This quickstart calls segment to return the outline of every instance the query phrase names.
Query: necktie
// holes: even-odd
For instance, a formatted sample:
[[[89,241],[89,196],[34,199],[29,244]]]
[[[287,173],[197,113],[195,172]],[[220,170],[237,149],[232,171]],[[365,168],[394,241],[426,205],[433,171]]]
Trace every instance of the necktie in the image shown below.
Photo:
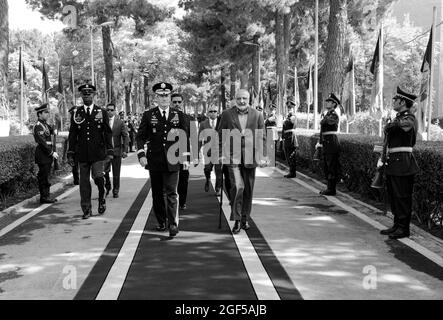
[[[89,118],[90,115],[90,107],[87,107],[87,114]]]
[[[166,111],[163,111],[163,120],[166,121]]]

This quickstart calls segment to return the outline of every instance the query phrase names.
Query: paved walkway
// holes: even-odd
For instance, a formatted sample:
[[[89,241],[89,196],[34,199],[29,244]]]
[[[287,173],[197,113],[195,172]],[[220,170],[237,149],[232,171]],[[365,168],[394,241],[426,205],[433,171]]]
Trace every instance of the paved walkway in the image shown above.
[[[370,224],[353,211],[349,203],[344,205],[335,197],[328,198],[318,195],[312,182],[303,178],[290,180],[283,178],[282,172],[274,168],[258,169],[257,174],[251,229],[234,236],[230,232],[233,223],[228,220],[230,211],[224,199],[222,224],[219,230],[219,200],[212,189],[207,193],[203,192],[204,178],[201,166],[191,169],[187,210],[180,212],[180,232],[175,239],[154,230],[156,222],[150,211],[152,199],[148,172],[138,165],[134,153],[123,163],[120,199],[108,198],[106,214],[85,221],[81,219],[78,190],[74,190],[58,203],[48,207],[0,238],[0,299],[173,299],[196,300],[217,299],[232,300],[367,299],[443,299],[443,267],[436,258],[432,261],[412,248],[408,241],[389,240],[379,234],[375,224]],[[98,198],[95,189],[92,198]],[[93,209],[97,213],[97,200]]]

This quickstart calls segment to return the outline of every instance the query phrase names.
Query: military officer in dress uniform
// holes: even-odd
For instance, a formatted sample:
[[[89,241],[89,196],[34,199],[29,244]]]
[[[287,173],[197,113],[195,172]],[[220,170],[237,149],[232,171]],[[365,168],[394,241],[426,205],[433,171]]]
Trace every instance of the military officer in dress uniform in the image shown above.
[[[177,236],[178,231],[179,219],[177,199],[177,189],[181,162],[184,166],[184,170],[189,170],[189,154],[187,146],[188,137],[186,133],[187,131],[187,121],[185,115],[180,111],[170,107],[171,99],[172,85],[168,83],[158,83],[153,86],[153,89],[158,106],[147,111],[143,115],[136,139],[137,144],[140,148],[137,153],[141,166],[149,170],[150,174],[153,200],[153,209],[159,224],[156,228],[157,231],[165,231],[169,226],[169,233],[171,237]],[[176,140],[179,140],[179,147],[175,154],[176,160],[169,149],[176,144]],[[172,142],[168,140],[168,135],[175,136]],[[147,152],[142,148],[147,143]]]
[[[79,171],[78,160],[75,152],[74,155],[74,166],[72,166],[72,170],[73,180],[74,185],[79,185]],[[78,106],[72,106],[68,111],[71,116],[72,118],[72,116],[75,111],[77,107]],[[69,150],[69,145],[68,148]]]
[[[98,213],[103,214],[106,209],[104,167],[105,161],[112,161],[114,151],[112,143],[112,131],[109,125],[109,118],[106,110],[94,104],[93,100],[96,89],[93,85],[86,84],[78,87],[85,106],[77,107],[71,118],[71,124],[69,134],[69,140],[68,161],[72,166],[74,163],[74,155],[78,158],[80,170],[80,184],[81,206],[84,214],[82,219],[88,219],[92,214],[90,176],[92,170],[92,177],[98,188],[99,194],[99,202]]]
[[[50,185],[49,178],[52,164],[54,160],[58,159],[58,155],[53,148],[53,141],[54,129],[46,122],[49,118],[49,107],[47,103],[35,108],[38,120],[34,128],[34,138],[37,144],[35,151],[35,161],[39,168],[39,171],[37,176],[40,194],[40,203],[47,204],[56,202],[56,200],[50,198]]]
[[[289,174],[285,175],[285,178],[296,178],[296,149],[298,145],[297,137],[295,133],[296,127],[296,117],[290,111],[285,121],[284,121],[282,130],[283,144],[283,149],[287,163],[288,163],[290,170]]]
[[[412,152],[416,141],[418,123],[415,117],[410,111],[414,104],[417,96],[403,91],[398,87],[397,92],[393,99],[394,101],[394,109],[397,113],[396,118],[385,126],[384,131],[386,136],[387,150],[385,159],[379,160],[378,166],[385,166],[387,189],[391,205],[391,209],[394,216],[394,223],[393,227],[381,231],[381,234],[389,235],[389,238],[394,239],[409,237],[410,233],[409,229],[412,211],[412,199],[414,176],[418,173],[419,169],[415,158]]]
[[[320,132],[320,141],[316,144],[316,148],[323,147],[324,169],[325,176],[327,180],[327,189],[320,192],[323,195],[336,195],[336,185],[339,180],[340,174],[340,162],[339,164],[340,146],[337,134],[339,121],[339,117],[335,110],[341,103],[334,93],[331,93],[329,97],[326,100],[326,107],[327,111],[320,123],[321,127]]]

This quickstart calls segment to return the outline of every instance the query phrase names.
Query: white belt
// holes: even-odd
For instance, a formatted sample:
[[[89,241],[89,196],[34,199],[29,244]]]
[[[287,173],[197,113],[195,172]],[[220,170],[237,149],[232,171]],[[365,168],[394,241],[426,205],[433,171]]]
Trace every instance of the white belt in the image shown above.
[[[411,147],[397,147],[395,148],[388,148],[388,153],[393,153],[406,152],[411,153],[413,152],[413,148]]]
[[[50,142],[46,142],[47,145],[52,145],[54,143]]]
[[[322,133],[322,135],[334,135],[338,133],[335,131],[330,131]]]

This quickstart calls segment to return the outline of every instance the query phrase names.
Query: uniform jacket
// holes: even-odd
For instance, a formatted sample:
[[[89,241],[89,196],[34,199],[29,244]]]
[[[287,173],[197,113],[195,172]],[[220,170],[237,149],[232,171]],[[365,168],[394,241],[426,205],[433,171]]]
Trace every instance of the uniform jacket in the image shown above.
[[[112,141],[114,149],[113,148],[114,152],[113,155],[117,157],[121,157],[123,152],[128,152],[129,144],[129,138],[128,129],[124,122],[118,117],[116,116],[115,115],[112,130]]]
[[[396,118],[385,126],[385,133],[387,136],[387,144],[388,148],[405,147],[415,147],[418,123],[414,115],[407,110],[397,114]],[[384,172],[388,175],[399,176],[404,176],[415,175],[419,170],[419,168],[413,153],[407,152],[402,152],[398,153],[392,153],[387,155],[387,164]]]
[[[294,132],[289,130],[292,130],[296,128],[296,126],[290,119],[286,119],[283,124],[282,130],[282,134],[284,146],[289,147],[291,146],[298,147],[298,143],[297,138]]]
[[[35,151],[35,162],[38,164],[47,164],[52,163],[53,159],[52,155],[53,153],[53,142],[52,140],[54,132],[53,128],[48,124],[44,121],[38,121],[35,125],[33,131],[35,140],[37,144]]]
[[[83,106],[75,108],[77,109],[72,114],[69,135],[69,147],[68,154],[72,154],[76,153],[79,162],[95,162],[104,160],[107,155],[113,155],[114,151],[112,144],[112,131],[109,125],[109,118],[107,112],[103,109],[95,105],[94,104],[89,118]]]
[[[175,156],[179,158],[182,162],[189,159],[189,137],[187,134],[189,127],[188,119],[183,112],[173,108],[169,108],[169,116],[167,120],[163,120],[163,116],[158,106],[145,112],[143,115],[136,138],[137,146],[139,146],[138,155],[139,159],[146,156],[148,163],[146,169],[154,171],[158,171],[171,172],[180,170],[180,163],[169,163],[167,156],[168,151],[179,139],[178,135],[174,141],[168,141],[168,134],[179,133],[179,129],[185,133],[185,141],[179,141],[180,144],[185,143],[175,152]],[[145,144],[147,144],[147,152],[143,149]],[[181,156],[179,153],[181,150]]]
[[[225,158],[224,164],[235,165],[239,162],[247,168],[256,168],[262,159],[267,156],[266,133],[264,126],[263,114],[253,108],[248,107],[248,113],[245,131],[243,133],[239,120],[237,107],[233,107],[224,111],[221,116],[218,128],[219,138],[219,154]],[[227,129],[230,131],[237,129],[242,134],[241,145],[241,149],[233,148],[235,143],[233,138],[231,136],[230,148],[227,147],[228,140],[226,134],[224,136],[222,131]],[[257,130],[262,130],[262,136],[255,137]],[[263,142],[256,144],[259,138],[262,138]],[[248,135],[247,128],[252,132],[252,135]]]
[[[336,134],[330,135],[323,135],[323,133],[328,132],[338,132],[339,117],[335,110],[329,110],[324,116],[320,123],[321,127],[320,132],[320,143],[323,147],[323,153],[328,154],[334,154],[340,152],[340,145]]]

